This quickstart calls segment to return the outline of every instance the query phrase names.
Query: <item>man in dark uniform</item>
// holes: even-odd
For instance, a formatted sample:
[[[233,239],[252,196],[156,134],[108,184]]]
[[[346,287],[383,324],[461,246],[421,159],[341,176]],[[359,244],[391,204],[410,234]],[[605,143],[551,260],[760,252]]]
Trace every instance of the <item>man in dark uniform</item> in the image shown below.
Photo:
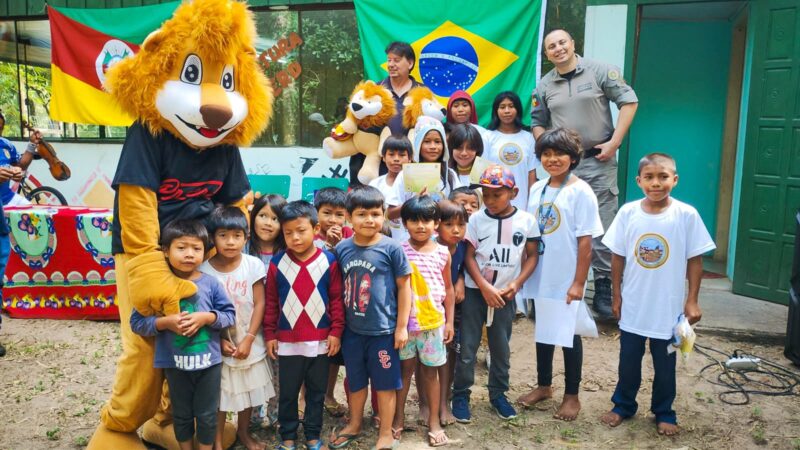
[[[632,88],[625,82],[618,67],[608,64],[583,58],[576,54],[574,41],[569,33],[560,28],[548,33],[544,39],[545,55],[556,67],[541,78],[532,96],[532,131],[536,139],[547,129],[554,127],[565,127],[574,129],[580,134],[584,151],[582,159],[574,173],[589,184],[597,196],[602,223],[605,229],[609,227],[618,209],[617,164],[616,153],[633,120],[638,104],[638,99]],[[612,319],[610,270],[611,252],[602,243],[600,237],[593,240],[592,265],[595,283],[594,309],[602,319]],[[610,107],[612,101],[619,107],[619,113],[616,130],[612,121]]]

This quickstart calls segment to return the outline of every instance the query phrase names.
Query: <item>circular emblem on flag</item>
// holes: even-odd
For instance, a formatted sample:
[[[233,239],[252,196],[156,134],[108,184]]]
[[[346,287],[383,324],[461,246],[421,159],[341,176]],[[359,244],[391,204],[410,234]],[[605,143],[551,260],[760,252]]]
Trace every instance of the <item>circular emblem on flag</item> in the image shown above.
[[[669,256],[669,246],[666,240],[660,235],[653,233],[648,233],[641,236],[638,240],[635,249],[635,257],[638,264],[647,269],[654,269],[663,265],[667,260]]]
[[[105,75],[110,68],[112,66],[123,59],[134,55],[134,53],[130,47],[125,43],[116,39],[112,39],[105,43],[95,62],[96,73],[102,85],[105,80]]]
[[[436,39],[425,45],[420,55],[420,74],[425,84],[437,95],[443,97],[448,97],[457,90],[467,90],[476,79],[479,67],[478,55],[473,46],[466,40],[459,37],[447,36]]]
[[[500,147],[498,151],[498,159],[508,166],[512,166],[516,165],[522,161],[523,157],[523,152],[520,146],[512,142],[508,142]]]

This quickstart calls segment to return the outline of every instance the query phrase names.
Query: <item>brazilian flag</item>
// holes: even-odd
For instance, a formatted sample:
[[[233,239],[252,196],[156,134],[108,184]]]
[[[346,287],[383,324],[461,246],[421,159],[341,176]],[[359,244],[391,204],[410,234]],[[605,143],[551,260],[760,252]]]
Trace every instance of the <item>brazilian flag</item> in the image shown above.
[[[436,94],[444,106],[454,90],[465,90],[475,99],[480,124],[487,126],[491,116],[491,106],[496,94],[506,90],[515,91],[523,100],[524,114],[521,119],[528,122],[530,103],[526,100],[531,94],[539,77],[539,60],[544,11],[544,1],[538,0],[499,3],[480,0],[470,1],[441,0],[437,1],[406,0],[398,1],[374,0],[354,0],[366,77],[377,82],[387,76],[385,48],[392,41],[410,42],[418,58],[411,74],[416,80],[422,82]]]

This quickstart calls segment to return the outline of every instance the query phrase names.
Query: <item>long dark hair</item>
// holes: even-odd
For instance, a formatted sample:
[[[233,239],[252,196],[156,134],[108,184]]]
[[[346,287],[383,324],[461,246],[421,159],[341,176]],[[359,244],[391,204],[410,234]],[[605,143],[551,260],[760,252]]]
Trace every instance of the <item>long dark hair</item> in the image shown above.
[[[282,208],[288,203],[283,196],[276,194],[269,194],[259,197],[254,203],[250,215],[250,236],[248,248],[248,254],[261,258],[261,250],[260,240],[257,235],[255,225],[255,221],[260,211],[267,205],[276,216],[280,217]],[[273,243],[273,254],[286,248],[282,232],[279,232]]]
[[[467,143],[468,147],[476,152],[476,156],[482,156],[484,151],[483,140],[477,128],[468,123],[461,123],[459,124],[454,124],[447,138],[448,149],[450,153],[448,161],[448,166],[454,170],[458,169],[457,164],[453,155],[456,149]]]
[[[503,91],[496,96],[493,102],[491,113],[491,120],[488,129],[493,130],[497,130],[501,123],[497,111],[502,101],[509,98],[517,112],[514,122],[514,125],[517,131],[526,128],[521,119],[523,112],[523,110],[520,98],[514,91]]]

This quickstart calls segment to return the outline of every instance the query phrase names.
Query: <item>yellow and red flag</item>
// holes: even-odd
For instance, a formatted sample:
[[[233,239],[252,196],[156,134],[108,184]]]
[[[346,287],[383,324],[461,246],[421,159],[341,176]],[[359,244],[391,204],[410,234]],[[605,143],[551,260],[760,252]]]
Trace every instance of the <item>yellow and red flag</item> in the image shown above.
[[[52,119],[66,122],[118,126],[128,126],[134,120],[121,110],[102,86],[108,69],[115,63],[136,53],[146,37],[172,15],[180,1],[141,7],[104,9],[47,8],[51,30],[52,52],[51,62],[52,92],[50,115]]]

